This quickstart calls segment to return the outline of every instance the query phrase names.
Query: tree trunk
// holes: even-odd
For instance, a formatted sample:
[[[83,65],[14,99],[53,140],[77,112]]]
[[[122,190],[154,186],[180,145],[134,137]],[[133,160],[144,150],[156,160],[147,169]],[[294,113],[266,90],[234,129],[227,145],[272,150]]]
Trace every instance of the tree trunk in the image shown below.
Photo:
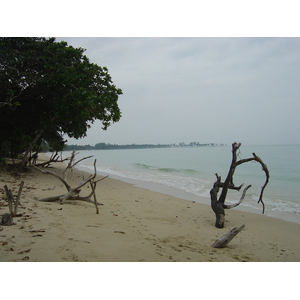
[[[216,219],[215,226],[218,228],[222,228],[224,227],[225,219],[225,212],[223,207],[221,203],[220,202],[216,202],[215,205],[211,205],[212,208],[215,213]]]
[[[29,158],[29,154],[32,150],[41,136],[42,136],[45,131],[45,129],[41,129],[43,130],[40,130],[34,139],[30,144],[25,153],[22,160],[21,166],[24,168],[27,163]]]
[[[225,217],[225,212],[222,203],[218,201],[217,197],[218,195],[221,177],[217,176],[217,181],[215,182],[213,187],[210,192],[211,198],[211,206],[214,212],[215,212],[216,218],[215,226],[218,228],[222,228],[224,227]]]

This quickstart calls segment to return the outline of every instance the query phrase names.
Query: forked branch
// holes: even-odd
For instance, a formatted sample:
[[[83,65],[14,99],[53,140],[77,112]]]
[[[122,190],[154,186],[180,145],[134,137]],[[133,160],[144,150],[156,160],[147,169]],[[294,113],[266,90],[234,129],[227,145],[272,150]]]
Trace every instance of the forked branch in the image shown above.
[[[75,151],[76,150],[72,151],[71,157],[69,159],[68,157],[69,161],[69,162],[64,172],[64,179],[65,181],[67,177],[67,173],[69,169],[72,172],[75,166],[75,165],[84,160],[89,158],[93,157],[92,155],[90,156],[85,157],[81,159],[76,162],[75,161],[75,157],[79,152],[76,153]]]
[[[225,205],[225,204],[223,205],[224,209],[230,209],[235,207],[241,204],[244,199],[245,196],[247,191],[251,186],[252,185],[248,185],[243,191],[242,195],[240,199],[237,203],[230,205]]]
[[[101,205],[103,204],[97,202],[96,197],[96,186],[97,182],[101,181],[108,177],[109,176],[106,176],[98,180],[94,180],[97,174],[96,164],[96,160],[95,158],[94,165],[94,174],[89,175],[89,176],[80,183],[77,187],[73,188],[60,176],[53,172],[46,170],[42,170],[34,166],[33,167],[44,174],[49,174],[56,177],[57,178],[62,182],[63,182],[67,190],[66,194],[48,197],[40,199],[38,199],[38,201],[49,202],[59,201],[61,205],[62,204],[67,200],[78,200],[90,202],[95,204],[96,208],[96,212],[98,215],[99,211],[99,210],[97,205]],[[91,192],[88,196],[79,196],[82,187],[86,185],[86,184],[90,183],[92,191]],[[94,200],[90,200],[93,195]]]
[[[68,191],[70,191],[71,188],[69,184],[61,177],[55,173],[48,170],[43,170],[33,165],[30,166],[34,168],[35,168],[35,169],[44,174],[49,174],[56,177],[57,178],[62,182]]]
[[[237,166],[244,163],[252,161],[256,161],[257,162],[261,165],[262,169],[265,173],[266,177],[264,185],[262,186],[259,198],[258,203],[262,202],[263,209],[262,213],[264,214],[265,209],[265,205],[263,201],[263,194],[266,187],[269,181],[270,177],[269,171],[266,164],[263,162],[261,158],[254,153],[252,153],[253,157],[251,158],[239,160],[237,163]]]

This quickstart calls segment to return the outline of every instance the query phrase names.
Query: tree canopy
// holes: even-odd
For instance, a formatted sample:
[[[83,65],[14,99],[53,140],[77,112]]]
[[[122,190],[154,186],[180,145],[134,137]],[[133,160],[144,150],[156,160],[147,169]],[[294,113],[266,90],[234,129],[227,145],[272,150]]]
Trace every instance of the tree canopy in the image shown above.
[[[101,67],[91,62],[84,54],[84,49],[71,47],[65,42],[56,42],[54,38],[0,38],[0,157],[11,155],[12,156],[23,152],[27,153],[45,141],[55,150],[60,150],[66,145],[62,135],[66,133],[69,137],[80,138],[86,136],[86,131],[95,120],[99,120],[103,123],[102,129],[106,130],[111,124],[120,120],[121,114],[118,104],[118,98],[122,91],[114,85],[106,67]]]

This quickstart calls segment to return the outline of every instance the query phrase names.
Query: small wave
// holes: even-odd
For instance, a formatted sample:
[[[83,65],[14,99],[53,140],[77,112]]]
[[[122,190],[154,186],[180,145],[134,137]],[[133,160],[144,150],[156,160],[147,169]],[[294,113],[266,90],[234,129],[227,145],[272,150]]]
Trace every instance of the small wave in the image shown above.
[[[138,180],[160,184],[171,187],[177,188],[197,196],[209,198],[210,197],[209,192],[213,184],[213,180],[211,177],[210,179],[191,175],[189,177],[188,172],[194,173],[198,171],[191,169],[164,168],[160,167],[152,166],[145,164],[135,163],[134,165],[139,168],[134,171],[124,170],[120,170],[119,168],[111,167],[97,167],[97,170],[102,173],[114,175],[128,179]],[[300,204],[286,200],[284,201],[274,194],[264,195],[264,202],[267,210],[275,212],[289,212],[300,216]],[[255,191],[249,191],[246,196],[241,206],[249,207],[260,211],[262,206],[258,204],[259,194]],[[241,196],[241,192],[229,191],[229,193],[226,201],[230,204],[234,203],[239,200]],[[93,172],[93,166],[82,164],[80,165]]]
[[[287,212],[299,215],[300,213],[300,204],[286,200],[283,201],[274,195],[272,195],[271,198],[265,196],[264,195],[263,200],[267,209],[271,211],[282,212]],[[255,193],[251,193],[247,196],[249,197],[249,201],[244,204],[246,205],[250,203],[251,204],[247,206],[251,206],[253,207],[258,204],[259,195]]]
[[[132,164],[140,169],[151,170],[168,173],[197,173],[197,171],[193,169],[187,169],[175,168],[161,167],[153,166],[145,164],[137,163]]]

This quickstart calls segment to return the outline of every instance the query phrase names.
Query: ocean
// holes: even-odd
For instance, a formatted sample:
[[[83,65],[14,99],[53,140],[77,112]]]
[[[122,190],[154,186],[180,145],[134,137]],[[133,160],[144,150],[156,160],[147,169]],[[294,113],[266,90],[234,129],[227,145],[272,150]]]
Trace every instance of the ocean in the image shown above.
[[[113,178],[125,181],[141,187],[186,199],[210,205],[210,196],[209,192],[216,178],[215,173],[219,174],[225,180],[232,159],[231,145],[226,146],[184,147],[144,149],[80,151],[76,158],[78,160],[89,155],[93,155],[91,159],[84,160],[77,165],[82,170],[93,172],[94,159],[97,159],[97,173],[101,175],[108,175]],[[270,174],[270,181],[264,192],[265,214],[273,217],[298,223],[300,224],[300,198],[298,190],[300,181],[300,145],[288,145],[254,146],[242,145],[239,152],[239,159],[251,157],[254,151],[268,167]],[[262,205],[257,203],[261,188],[265,181],[265,174],[259,164],[254,161],[238,166],[234,175],[234,182],[237,187],[242,183],[253,186],[247,192],[246,196],[241,205],[233,209],[235,209],[257,213],[262,213]],[[239,191],[229,191],[226,201],[229,205],[239,200],[243,190]],[[64,150],[63,157],[69,157],[72,152]]]

